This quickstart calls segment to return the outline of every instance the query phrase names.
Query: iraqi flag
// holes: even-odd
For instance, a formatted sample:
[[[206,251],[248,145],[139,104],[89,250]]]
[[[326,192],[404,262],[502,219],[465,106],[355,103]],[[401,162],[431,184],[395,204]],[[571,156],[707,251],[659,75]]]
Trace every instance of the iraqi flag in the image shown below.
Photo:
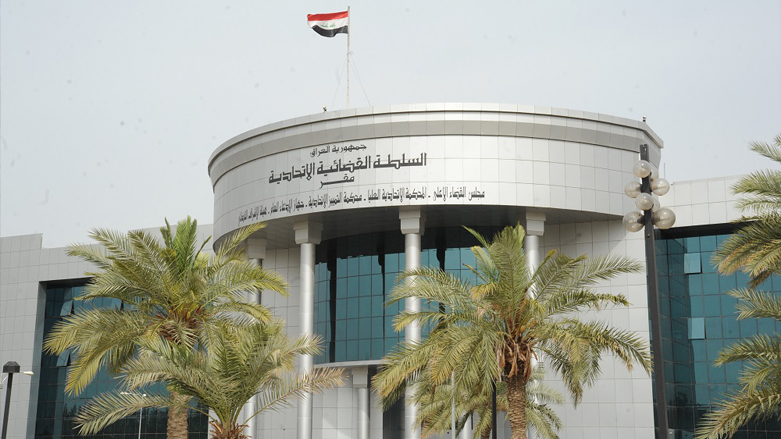
[[[307,16],[308,24],[314,31],[323,36],[328,37],[333,37],[337,34],[342,33],[348,33],[348,11],[344,11],[342,12],[319,14],[308,14]]]

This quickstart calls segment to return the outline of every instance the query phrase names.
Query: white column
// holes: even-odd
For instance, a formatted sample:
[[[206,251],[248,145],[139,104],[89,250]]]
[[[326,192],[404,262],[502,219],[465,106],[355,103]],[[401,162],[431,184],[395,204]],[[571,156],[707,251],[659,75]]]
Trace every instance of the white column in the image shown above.
[[[472,439],[473,434],[472,431],[472,416],[470,416],[467,420],[465,425],[464,427],[460,432],[457,437],[459,439]]]
[[[544,226],[546,218],[545,214],[539,213],[534,213],[528,212],[523,223],[526,233],[524,241],[524,250],[527,260],[528,267],[530,271],[536,270],[539,266],[541,260],[540,251],[540,238],[544,233]]]
[[[368,366],[352,367],[353,388],[357,389],[357,401],[356,412],[358,439],[369,439],[370,431],[370,415]]]
[[[527,212],[523,222],[526,233],[524,240],[524,253],[527,259],[527,265],[531,274],[539,267],[541,261],[540,242],[540,238],[544,233],[544,225],[546,217],[544,213],[537,213]],[[531,426],[527,426],[527,437],[532,438],[538,437],[533,432]],[[532,356],[532,368],[536,367],[538,361]],[[531,288],[531,294],[534,295],[534,288]]]
[[[256,412],[257,402],[257,396],[253,395],[245,404],[240,418],[243,424],[247,425],[246,434],[253,438],[258,437],[257,430],[257,421],[258,417],[252,415]],[[264,239],[251,238],[247,240],[246,255],[249,261],[254,262],[257,266],[262,267],[262,262],[266,256],[266,249],[267,241]],[[261,304],[261,295],[253,292],[247,292],[246,297],[246,302]]]
[[[314,286],[315,251],[316,245],[320,243],[322,227],[320,223],[309,221],[303,221],[294,224],[295,236],[296,243],[300,245],[300,291],[299,322],[301,335],[313,335],[313,308],[315,285]],[[312,394],[308,393],[299,400],[297,419],[297,439],[312,439]],[[301,355],[299,365],[299,372],[303,375],[311,373],[313,368],[313,359],[311,355]]]
[[[420,268],[421,252],[421,238],[425,228],[425,217],[419,207],[401,207],[399,214],[401,230],[405,237],[405,270]],[[417,406],[412,403],[412,389],[408,388],[405,395],[404,428],[404,439],[420,439],[420,426],[416,423]],[[420,342],[421,337],[421,325],[416,321],[405,328],[405,342],[410,343]],[[405,309],[409,312],[420,311],[420,300],[416,298],[408,298],[405,302]],[[407,278],[408,283],[414,282],[414,278]]]

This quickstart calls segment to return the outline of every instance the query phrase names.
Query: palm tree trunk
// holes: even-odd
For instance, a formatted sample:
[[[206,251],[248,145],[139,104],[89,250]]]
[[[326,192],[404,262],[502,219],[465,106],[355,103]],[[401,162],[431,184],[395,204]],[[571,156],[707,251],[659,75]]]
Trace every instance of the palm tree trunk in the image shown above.
[[[508,378],[507,383],[508,409],[508,417],[510,421],[512,439],[527,439],[526,399],[526,380],[521,376],[517,375],[511,378]]]
[[[190,398],[186,396],[171,392],[171,398],[172,404],[170,405],[168,410],[167,431],[167,439],[187,439],[188,435],[188,416],[187,409],[185,405]]]
[[[489,428],[487,428],[483,430],[480,436],[480,439],[490,439],[491,433],[491,429]]]

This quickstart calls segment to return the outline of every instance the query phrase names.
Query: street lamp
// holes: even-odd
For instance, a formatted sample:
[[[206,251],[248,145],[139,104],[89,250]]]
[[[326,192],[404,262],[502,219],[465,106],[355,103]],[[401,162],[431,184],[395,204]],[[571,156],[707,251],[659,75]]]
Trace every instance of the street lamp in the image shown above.
[[[138,439],[141,439],[142,426],[143,416],[143,406],[139,411],[139,424],[138,435]],[[138,394],[129,392],[121,391],[123,392],[119,392],[123,395],[129,395],[145,397],[148,395],[146,394]]]
[[[653,343],[653,367],[655,376],[656,404],[656,409],[658,421],[658,439],[667,439],[669,434],[666,405],[661,322],[655,253],[655,247],[654,226],[664,230],[671,228],[675,222],[675,214],[671,209],[660,207],[659,200],[652,195],[663,196],[670,190],[670,184],[664,179],[659,177],[657,169],[649,161],[648,145],[644,144],[640,146],[640,161],[635,164],[633,168],[634,175],[641,179],[640,183],[633,181],[626,185],[625,190],[626,195],[635,199],[635,204],[641,212],[633,211],[626,214],[623,219],[623,224],[626,230],[633,232],[644,230],[651,327]]]
[[[7,375],[8,386],[6,392],[6,397],[2,427],[2,439],[6,439],[10,405],[13,380],[13,374],[21,372],[20,365],[14,361],[9,361],[3,366],[2,373],[8,374]],[[24,371],[23,374],[30,376],[35,374],[31,371]],[[0,390],[2,387],[2,382],[0,382]]]

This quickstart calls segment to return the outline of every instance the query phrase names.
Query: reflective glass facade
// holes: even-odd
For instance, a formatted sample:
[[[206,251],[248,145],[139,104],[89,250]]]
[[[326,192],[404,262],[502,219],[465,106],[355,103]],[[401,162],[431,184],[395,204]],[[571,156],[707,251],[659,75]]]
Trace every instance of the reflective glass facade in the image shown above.
[[[716,402],[721,399],[726,391],[736,388],[743,365],[736,362],[717,368],[713,363],[722,348],[752,335],[781,331],[781,324],[771,319],[747,319],[738,321],[735,306],[738,300],[726,294],[730,290],[748,285],[748,276],[743,273],[720,275],[711,261],[714,250],[729,236],[729,230],[703,233],[692,227],[664,235],[657,242],[657,257],[664,347],[666,391],[669,425],[671,429],[679,430],[675,438],[692,438],[695,427],[704,414],[714,408]],[[768,439],[781,437],[781,422],[754,423],[741,431],[734,438]],[[781,294],[781,277],[774,277],[762,285],[761,289]]]
[[[323,354],[315,358],[316,364],[347,361],[379,360],[403,339],[403,334],[393,330],[393,319],[403,307],[403,302],[385,306],[390,293],[405,265],[404,236],[398,231],[351,236],[324,241],[317,247],[315,280],[314,329],[325,341]],[[475,238],[461,227],[427,229],[422,239],[421,265],[440,268],[468,279],[474,280],[474,276],[464,264],[473,264],[475,259],[469,247],[477,244]],[[489,236],[498,229],[478,228],[479,232]]]
[[[43,439],[75,439],[79,438],[102,439],[134,439],[138,437],[139,427],[139,414],[118,421],[98,434],[80,437],[74,427],[74,419],[79,409],[95,396],[113,389],[118,383],[118,379],[101,369],[93,381],[78,395],[69,395],[65,393],[66,374],[72,360],[70,352],[59,356],[43,353],[41,357],[41,364],[35,437]],[[121,307],[121,302],[111,299],[99,299],[91,301],[79,301],[73,299],[82,294],[84,286],[49,285],[46,289],[46,299],[44,329],[44,340],[54,324],[65,316],[84,310],[99,307]],[[144,409],[142,424],[142,437],[149,439],[162,439],[166,437],[167,409]],[[188,425],[190,439],[205,439],[207,435],[207,417],[191,410]]]

